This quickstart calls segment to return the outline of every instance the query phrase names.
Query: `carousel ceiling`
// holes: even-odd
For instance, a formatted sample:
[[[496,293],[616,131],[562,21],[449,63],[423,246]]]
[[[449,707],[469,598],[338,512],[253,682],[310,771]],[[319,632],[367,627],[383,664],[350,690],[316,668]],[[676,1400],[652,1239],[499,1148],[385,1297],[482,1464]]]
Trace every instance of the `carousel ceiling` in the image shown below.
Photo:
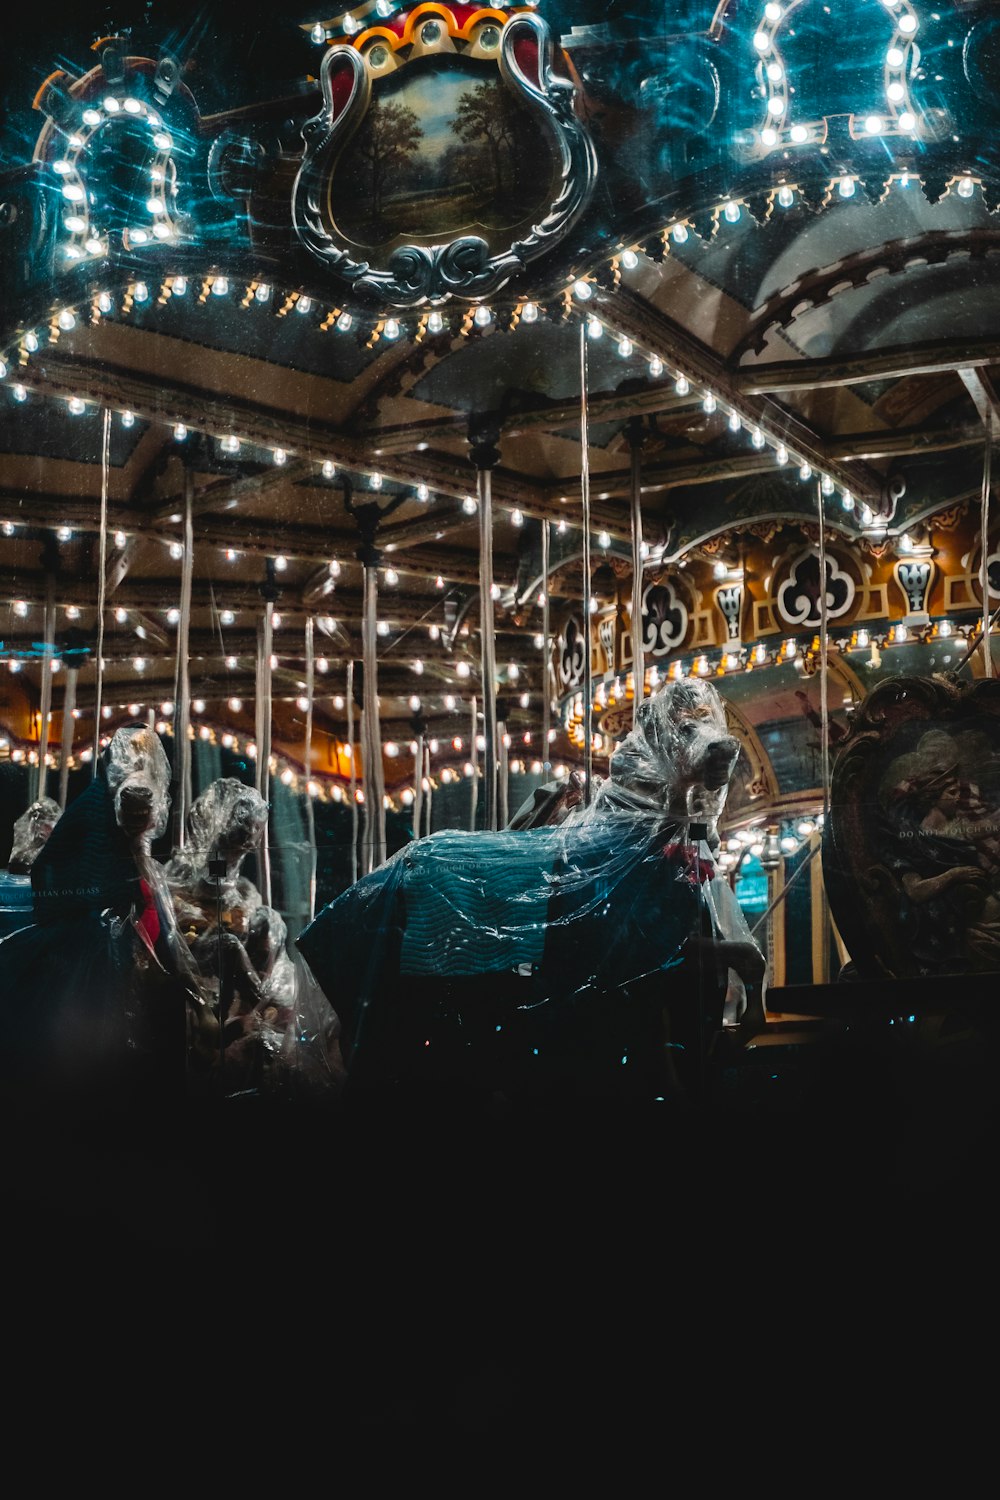
[[[178,694],[178,627],[186,623],[194,718],[239,735],[253,733],[260,611],[273,604],[274,741],[294,748],[304,732],[307,622],[313,621],[317,732],[343,736],[347,664],[362,658],[361,507],[379,507],[378,680],[385,740],[407,740],[415,712],[440,736],[462,733],[469,694],[480,691],[478,440],[495,431],[493,563],[497,677],[513,735],[538,734],[547,647],[542,631],[542,525],[549,522],[551,631],[582,595],[581,471],[588,473],[593,562],[611,561],[624,589],[631,573],[633,464],[638,464],[645,573],[655,583],[766,522],[813,525],[820,494],[830,535],[883,547],[947,508],[980,503],[985,435],[1000,411],[994,380],[1000,356],[998,18],[988,3],[859,0],[824,3],[444,5],[368,0],[351,10],[295,15],[148,5],[110,39],[78,9],[34,32],[21,20],[4,62],[0,534],[3,728],[25,742],[40,700],[45,602],[56,602],[54,712],[74,664],[80,752],[93,732],[99,609],[103,597],[103,702],[110,727],[137,706],[165,713]],[[181,592],[190,504],[190,609]]]

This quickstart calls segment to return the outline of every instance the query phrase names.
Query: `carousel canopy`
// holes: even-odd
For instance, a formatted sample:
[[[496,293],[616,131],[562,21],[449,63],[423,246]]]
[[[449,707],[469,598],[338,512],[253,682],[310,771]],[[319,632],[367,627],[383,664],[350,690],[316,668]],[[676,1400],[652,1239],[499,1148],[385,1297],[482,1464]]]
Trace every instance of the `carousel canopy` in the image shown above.
[[[261,738],[262,681],[271,695],[270,744],[292,771],[343,784],[361,710],[365,573],[374,578],[378,706],[387,791],[414,781],[411,744],[419,731],[457,768],[469,757],[471,700],[499,698],[511,756],[537,757],[550,719],[559,760],[580,758],[573,692],[619,680],[626,702],[631,611],[641,609],[648,664],[732,673],[731,703],[763,758],[782,718],[802,720],[801,668],[819,620],[807,562],[821,532],[831,609],[851,645],[898,622],[972,624],[981,616],[983,446],[999,416],[1000,309],[996,74],[1000,21],[988,3],[865,0],[861,3],[543,0],[537,5],[404,4],[387,0],[314,10],[154,4],[138,7],[49,9],[42,23],[14,16],[4,58],[0,536],[0,724],[9,754],[89,757],[97,735],[137,715],[245,745]],[[573,662],[572,630],[591,637],[591,682]],[[897,568],[938,552],[925,584]],[[803,789],[773,764],[770,796]],[[966,578],[967,592],[930,597],[949,575]],[[493,614],[484,694],[483,598]],[[845,698],[866,684],[844,665]]]

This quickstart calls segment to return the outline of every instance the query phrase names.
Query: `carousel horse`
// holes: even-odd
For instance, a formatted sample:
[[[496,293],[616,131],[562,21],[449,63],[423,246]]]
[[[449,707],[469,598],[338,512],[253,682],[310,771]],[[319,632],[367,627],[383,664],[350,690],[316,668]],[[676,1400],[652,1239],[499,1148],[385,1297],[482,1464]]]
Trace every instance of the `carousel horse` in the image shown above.
[[[34,922],[0,942],[0,1014],[4,1031],[3,1066],[12,1089],[73,1097],[100,1097],[106,1102],[157,1088],[178,1089],[183,1082],[186,1004],[200,1002],[197,975],[177,928],[162,870],[151,855],[151,844],[166,830],[169,808],[169,764],[159,738],[144,726],[118,729],[102,755],[94,781],[67,808],[30,866]]]
[[[0,939],[29,924],[32,919],[32,896],[29,872],[38,854],[50,836],[62,811],[54,800],[43,797],[33,803],[14,823],[11,851],[6,871],[0,871]]]
[[[701,1085],[705,1058],[724,1028],[761,1021],[764,962],[727,882],[717,869],[718,825],[739,751],[715,688],[698,680],[670,683],[640,707],[636,726],[617,748],[590,806],[569,807],[555,794],[516,813],[517,827],[497,833],[442,832],[411,844],[332,902],[299,937],[298,945],[343,1020],[349,1082],[393,1086],[426,1079],[435,1086],[467,1081],[506,1095],[557,1090],[661,1098],[668,1089],[680,1096]]]
[[[243,863],[260,845],[267,822],[268,807],[258,792],[233,778],[218,778],[195,800],[189,814],[186,843],[165,866],[178,923],[211,1003],[192,1012],[192,1057],[196,1074],[206,1083],[222,1059],[225,1091],[238,1092],[308,1087],[312,1091],[337,1082],[341,1074],[337,1018],[303,963],[296,963],[287,950],[287,926],[278,912],[264,904],[256,886],[240,872]]]

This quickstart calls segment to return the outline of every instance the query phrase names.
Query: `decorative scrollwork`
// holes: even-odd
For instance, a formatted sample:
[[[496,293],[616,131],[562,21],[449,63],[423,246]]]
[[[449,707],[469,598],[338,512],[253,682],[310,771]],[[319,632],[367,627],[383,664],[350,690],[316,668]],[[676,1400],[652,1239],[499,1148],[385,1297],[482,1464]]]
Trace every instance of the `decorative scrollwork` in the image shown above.
[[[558,243],[576,222],[592,195],[597,173],[597,158],[591,139],[573,111],[574,84],[552,70],[553,45],[548,25],[537,14],[511,16],[502,32],[499,60],[501,78],[538,115],[554,143],[557,155],[557,193],[528,234],[493,256],[485,239],[465,233],[441,245],[402,245],[392,252],[384,269],[353,259],[322,205],[339,154],[361,122],[371,103],[372,81],[362,55],[350,44],[333,46],[325,54],[321,70],[322,110],[302,127],[306,150],[292,193],[292,218],[298,238],[304,247],[360,299],[403,309],[460,297],[472,301],[490,297],[537,257]],[[532,73],[527,72],[526,60],[534,59]]]
[[[564,689],[571,689],[580,685],[584,678],[586,639],[579,621],[572,617],[567,623],[559,642],[559,678]]]
[[[656,657],[661,656],[683,644],[688,628],[688,610],[677,594],[671,581],[650,584],[644,591],[642,598],[642,628],[644,652]]]
[[[777,609],[786,623],[799,626],[817,626],[821,623],[820,602],[820,561],[817,549],[810,548],[795,556],[788,577],[778,590]],[[854,581],[850,574],[842,570],[835,555],[827,553],[825,561],[826,618],[833,619],[845,615],[852,606],[856,591]]]

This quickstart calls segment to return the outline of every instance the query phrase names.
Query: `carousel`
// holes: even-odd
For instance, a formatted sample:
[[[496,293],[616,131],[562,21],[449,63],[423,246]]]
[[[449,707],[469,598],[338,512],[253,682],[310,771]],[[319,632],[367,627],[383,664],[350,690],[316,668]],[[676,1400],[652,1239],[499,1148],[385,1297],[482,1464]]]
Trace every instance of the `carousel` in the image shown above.
[[[365,1],[308,14],[151,4],[110,35],[78,5],[40,31],[18,20],[6,51],[0,195],[0,912],[0,983],[12,1089],[91,1089],[129,1057],[129,1089],[339,1100],[354,1087],[481,1091],[492,1099],[598,1096],[793,1107],[861,1054],[874,1090],[899,1071],[895,1047],[970,1053],[993,1040],[982,1005],[1000,956],[1000,727],[993,639],[1000,596],[1000,525],[991,504],[990,447],[1000,418],[999,19],[989,3],[552,0],[490,5]]]

